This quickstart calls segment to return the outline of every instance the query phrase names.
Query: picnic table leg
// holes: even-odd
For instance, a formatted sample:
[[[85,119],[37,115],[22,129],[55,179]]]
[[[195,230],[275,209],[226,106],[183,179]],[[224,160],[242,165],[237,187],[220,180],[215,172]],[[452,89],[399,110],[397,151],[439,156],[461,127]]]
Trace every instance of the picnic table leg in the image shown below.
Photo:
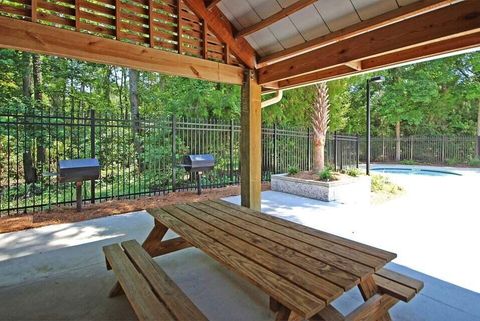
[[[274,312],[278,312],[280,310],[281,304],[273,298],[271,296],[270,299],[269,306],[271,311]]]
[[[284,306],[280,304],[279,305],[275,321],[300,321],[304,320],[303,318],[294,312]]]
[[[378,293],[378,289],[372,276],[369,276],[358,285],[359,289],[364,300],[366,301],[376,294]],[[379,321],[391,321],[391,318],[389,312],[387,311],[384,316],[383,316],[377,320]]]
[[[159,246],[162,239],[168,230],[169,229],[155,219],[154,221],[155,225],[147,237],[142,246],[151,256]],[[123,294],[123,290],[118,281],[117,280],[109,293],[109,297],[114,297]]]

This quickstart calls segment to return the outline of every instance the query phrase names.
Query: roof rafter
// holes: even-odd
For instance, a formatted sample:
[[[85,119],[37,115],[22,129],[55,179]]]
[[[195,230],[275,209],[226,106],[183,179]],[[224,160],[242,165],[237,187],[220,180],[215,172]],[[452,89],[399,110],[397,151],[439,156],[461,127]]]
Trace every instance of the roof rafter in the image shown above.
[[[475,0],[462,2],[379,29],[321,48],[260,69],[258,73],[260,84],[273,82],[318,71],[347,63],[351,61],[362,60],[387,53],[404,50],[416,46],[480,31],[480,2]]]
[[[217,5],[221,0],[205,0],[205,5],[208,10],[209,10]]]
[[[318,0],[300,0],[283,9],[269,17],[253,25],[248,27],[241,30],[236,33],[235,37],[238,38],[244,37],[255,32],[265,28],[290,15],[312,4]]]
[[[479,32],[455,38],[441,41],[419,46],[400,51],[387,54],[368,59],[362,61],[362,71],[356,71],[345,65],[338,66],[313,73],[280,81],[276,83],[268,84],[273,88],[280,88],[284,89],[312,84],[321,81],[336,79],[356,74],[389,68],[403,64],[412,63],[418,61],[463,51],[480,47],[480,32]]]
[[[254,69],[256,65],[256,52],[244,38],[236,39],[234,37],[234,28],[228,20],[224,16],[218,7],[213,6],[209,11],[206,6],[204,0],[184,0],[185,4],[199,17],[203,19],[208,25],[211,31],[214,35],[228,46],[230,51],[244,64],[250,69]]]
[[[442,8],[458,1],[454,0],[422,0],[400,8],[361,22],[345,28],[314,39],[259,59],[257,68],[261,68],[274,63],[291,58],[322,47],[383,27],[425,13]]]

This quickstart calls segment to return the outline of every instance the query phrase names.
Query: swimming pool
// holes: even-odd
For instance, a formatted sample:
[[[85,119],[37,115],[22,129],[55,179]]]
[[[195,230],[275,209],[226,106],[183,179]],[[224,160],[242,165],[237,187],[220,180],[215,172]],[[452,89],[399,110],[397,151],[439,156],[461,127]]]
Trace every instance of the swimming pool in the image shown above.
[[[445,170],[441,170],[421,168],[394,167],[378,167],[370,169],[374,172],[393,174],[416,175],[435,176],[462,176],[461,174]]]

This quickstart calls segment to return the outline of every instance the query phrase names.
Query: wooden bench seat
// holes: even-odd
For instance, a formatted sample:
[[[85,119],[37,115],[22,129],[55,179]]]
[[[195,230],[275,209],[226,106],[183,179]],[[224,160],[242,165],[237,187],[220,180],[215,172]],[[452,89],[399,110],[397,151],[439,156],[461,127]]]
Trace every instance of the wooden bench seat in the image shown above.
[[[383,268],[376,272],[373,276],[374,281],[377,286],[380,293],[388,294],[400,300],[405,302],[409,302],[413,297],[423,289],[424,284],[420,281],[409,277],[394,271]]]
[[[207,319],[182,291],[154,261],[147,252],[143,249],[139,243],[134,240],[130,240],[119,244],[112,244],[103,248],[107,263],[107,268],[112,269],[116,276],[120,285],[137,316],[140,320],[171,321],[189,321],[193,320],[206,321]]]

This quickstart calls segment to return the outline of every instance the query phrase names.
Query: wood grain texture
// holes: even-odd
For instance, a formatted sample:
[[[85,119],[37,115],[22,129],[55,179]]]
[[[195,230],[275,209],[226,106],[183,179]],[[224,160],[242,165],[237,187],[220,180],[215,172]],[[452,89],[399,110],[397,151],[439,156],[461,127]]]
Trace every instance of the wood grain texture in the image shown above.
[[[345,246],[354,250],[378,257],[387,261],[390,261],[396,258],[396,254],[391,252],[361,243],[329,233],[303,225],[277,217],[256,211],[251,210],[247,208],[237,206],[224,200],[218,199],[220,200],[211,200],[215,202],[233,209],[237,209],[245,214],[252,215],[282,226],[316,237],[336,243]]]
[[[209,236],[202,233],[168,213],[162,209],[151,209],[147,211],[163,224],[181,236],[190,243],[240,275],[248,279],[272,297],[283,305],[307,318],[311,317],[326,306],[323,300],[318,298],[306,291],[301,289],[293,283],[281,277],[239,253],[220,243]]]
[[[241,171],[240,175],[241,185],[241,205],[256,210],[260,210],[261,204],[261,86],[258,85],[256,75],[253,70],[245,70],[244,79],[241,91],[241,122],[240,145],[240,163]]]
[[[258,69],[274,63],[291,58],[322,47],[380,28],[397,22],[447,6],[451,4],[453,0],[422,0],[400,8],[345,28],[311,40],[276,53],[260,58],[258,62]]]
[[[327,251],[337,256],[340,256],[362,264],[376,270],[384,266],[386,262],[386,260],[364,252],[354,251],[350,248],[341,244],[336,243],[329,240],[322,239],[276,223],[254,215],[245,215],[234,208],[228,208],[226,205],[223,209],[223,211],[228,214],[269,230],[283,235],[290,238]],[[206,204],[214,206],[213,202],[206,202]]]
[[[388,310],[398,302],[398,300],[386,294],[382,295],[377,294],[373,296],[362,305],[346,316],[345,321],[372,321],[387,320],[390,318],[384,319],[384,315],[388,314]]]
[[[139,320],[154,321],[160,319],[168,321],[174,321],[175,319],[161,302],[157,298],[151,289],[150,286],[143,276],[139,273],[118,244],[113,244],[103,248],[104,253],[127,297]]]
[[[233,38],[234,29],[230,22],[226,19],[221,11],[215,6],[211,7],[209,11],[205,5],[204,0],[184,0],[187,6],[199,17],[206,21],[210,29],[214,35],[223,42],[227,44],[232,52],[239,58],[241,62],[251,69],[255,68],[256,62],[256,52],[246,40],[242,38],[238,39]]]
[[[190,300],[178,286],[174,282],[143,249],[137,241],[132,240],[121,243],[125,252],[132,262],[134,262],[137,269],[146,279],[155,293],[168,308],[169,312],[174,316],[177,321],[189,321],[193,320],[200,321],[207,321],[207,319],[202,313]]]
[[[241,30],[236,33],[235,37],[237,38],[244,37],[265,28],[298,11],[312,4],[318,0],[300,0],[290,5],[269,17],[259,22]]]
[[[416,293],[415,289],[406,286],[378,275],[373,275],[373,279],[378,289],[378,293],[385,293],[390,295],[404,302],[408,302],[413,299]]]
[[[384,268],[376,272],[376,274],[383,277],[404,285],[413,289],[418,293],[422,290],[424,286],[423,282],[412,278],[391,270]]]
[[[321,261],[317,258],[306,255],[289,247],[291,242],[278,243],[271,240],[276,238],[269,231],[258,227],[250,230],[248,226],[244,226],[241,220],[233,218],[223,212],[202,203],[192,203],[188,205],[201,211],[205,214],[190,213],[200,219],[223,230],[224,231],[266,251],[321,277],[347,290],[357,285],[360,279],[354,275],[327,264]],[[270,239],[265,236],[270,235]]]
[[[480,1],[464,1],[423,15],[414,17],[355,37],[350,38],[346,41],[339,42],[259,69],[259,84],[267,83],[305,74],[332,67],[352,61],[364,59],[391,52],[399,51],[414,46],[431,43],[480,31]]]
[[[145,47],[77,32],[4,17],[0,17],[0,47],[78,59],[92,62],[117,65],[136,69],[217,82],[236,84],[241,84],[243,79],[243,68],[232,66],[198,58],[191,57]]]
[[[176,206],[169,206],[162,208],[168,213],[192,227],[233,250],[240,250],[241,254],[276,274],[290,281],[302,289],[304,289],[328,303],[339,296],[344,292],[342,288],[287,261],[280,257],[273,255],[238,238],[237,237],[199,219],[199,217],[209,215],[187,205],[178,205]]]

